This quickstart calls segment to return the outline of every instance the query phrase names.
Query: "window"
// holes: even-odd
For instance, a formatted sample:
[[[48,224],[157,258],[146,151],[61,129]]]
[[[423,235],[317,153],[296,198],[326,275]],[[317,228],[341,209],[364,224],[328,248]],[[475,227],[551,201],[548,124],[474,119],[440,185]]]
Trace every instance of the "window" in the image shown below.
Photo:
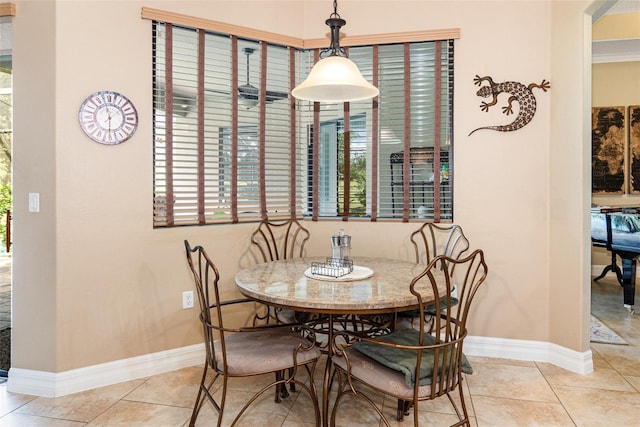
[[[341,117],[320,123],[319,165],[317,169],[319,177],[318,194],[318,210],[321,216],[329,217],[344,216],[348,207],[350,216],[366,216],[367,200],[367,139],[366,116],[362,114],[358,116],[349,118],[350,131],[345,132],[345,119]],[[309,144],[308,158],[314,158],[314,145]],[[308,198],[307,212],[311,212],[313,208],[313,200]],[[313,176],[313,164],[309,164],[308,176]],[[308,194],[313,194],[312,180],[309,184]],[[345,179],[345,168],[349,168],[349,180]],[[350,201],[345,205],[346,197]]]
[[[318,179],[309,181],[307,213],[315,218],[340,216],[349,217],[416,219],[451,221],[453,214],[453,162],[452,128],[453,80],[453,40],[443,40],[382,45],[353,47],[349,50],[349,57],[359,66],[364,76],[378,86],[380,94],[376,101],[361,101],[344,104],[324,104],[318,109],[311,103],[301,104],[301,123],[309,128],[310,141],[318,140],[318,144],[310,143],[309,158],[319,160],[308,164],[308,174]],[[319,129],[316,135],[314,128],[317,121]],[[373,78],[374,66],[378,74]]]
[[[295,147],[291,140],[291,123],[292,111],[288,97],[290,48],[196,29],[155,22],[154,34],[154,226],[170,226],[259,220],[264,217],[301,215],[301,207],[296,210],[292,201],[304,190],[298,176],[302,170],[302,157],[296,156]],[[266,86],[266,103],[260,103],[260,87]]]
[[[367,78],[381,89],[377,99],[349,103],[323,104],[294,100],[288,93],[305,77],[318,55],[318,49],[302,49],[296,40],[275,40],[267,33],[262,41],[240,27],[223,25],[224,31],[218,31],[214,21],[204,21],[202,28],[156,20],[152,13],[143,9],[143,17],[153,18],[154,102],[154,227],[238,222],[307,216],[315,220],[334,217],[407,220],[417,218],[438,221],[452,221],[453,168],[452,147],[453,57],[453,39],[440,40],[413,34],[408,41],[348,47],[348,54]]]

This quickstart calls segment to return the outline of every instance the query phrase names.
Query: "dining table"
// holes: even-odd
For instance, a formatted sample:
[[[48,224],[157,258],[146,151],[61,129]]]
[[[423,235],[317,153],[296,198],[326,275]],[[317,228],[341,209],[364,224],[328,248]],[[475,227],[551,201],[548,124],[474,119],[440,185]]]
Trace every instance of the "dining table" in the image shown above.
[[[327,275],[318,267],[327,264],[328,260],[322,257],[299,257],[261,263],[239,271],[235,277],[235,283],[241,293],[247,297],[267,305],[308,313],[320,314],[327,319],[328,327],[322,331],[328,334],[326,351],[327,355],[322,393],[322,424],[328,426],[328,406],[332,358],[333,334],[336,330],[334,320],[346,316],[366,317],[370,315],[385,314],[392,314],[419,308],[417,299],[409,290],[410,282],[424,270],[426,265],[404,260],[378,257],[351,257],[353,271],[337,277]],[[421,293],[424,304],[434,301],[433,291],[429,281],[425,280],[416,289]],[[444,284],[437,292],[444,292]]]

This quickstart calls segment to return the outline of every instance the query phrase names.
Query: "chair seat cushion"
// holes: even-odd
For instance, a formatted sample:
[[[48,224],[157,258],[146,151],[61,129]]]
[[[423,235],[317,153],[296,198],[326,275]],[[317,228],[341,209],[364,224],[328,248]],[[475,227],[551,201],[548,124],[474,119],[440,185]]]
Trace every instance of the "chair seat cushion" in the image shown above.
[[[294,366],[294,350],[299,344],[307,348],[311,343],[297,333],[282,329],[269,329],[262,331],[243,332],[225,335],[225,343],[227,355],[227,373],[231,375],[249,375],[273,372],[290,368]],[[321,351],[315,346],[309,350],[300,350],[297,355],[297,364],[301,365],[318,358]],[[216,358],[219,368],[223,366],[221,340],[216,340],[214,344]]]
[[[396,370],[388,368],[356,350],[350,348],[345,351],[348,355],[351,366],[351,375],[366,384],[387,394],[400,399],[409,400],[413,398],[413,388],[407,386],[404,374]],[[332,360],[334,364],[346,371],[346,361],[344,357],[334,356]],[[430,395],[430,385],[418,387],[418,398]]]
[[[404,374],[406,386],[411,388],[415,383],[415,371],[417,359],[416,350],[401,349],[380,345],[370,342],[359,341],[353,344],[353,348],[359,352],[369,357],[386,367]],[[382,340],[405,345],[418,345],[419,332],[413,329],[409,329],[381,336],[380,339]],[[421,386],[430,383],[434,368],[434,351],[429,350],[423,352],[419,378],[419,382]],[[462,356],[462,372],[469,374],[474,372],[464,353]],[[424,334],[424,345],[428,345],[435,344],[435,338],[429,334]]]

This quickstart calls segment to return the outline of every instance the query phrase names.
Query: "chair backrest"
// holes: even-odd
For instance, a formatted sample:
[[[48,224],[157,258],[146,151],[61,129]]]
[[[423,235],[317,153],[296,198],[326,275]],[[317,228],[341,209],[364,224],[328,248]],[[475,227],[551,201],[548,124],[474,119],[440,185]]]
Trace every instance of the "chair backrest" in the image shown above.
[[[252,234],[251,241],[259,250],[264,262],[300,257],[302,257],[305,243],[309,238],[309,232],[300,224],[298,220],[291,219],[286,221],[276,222],[262,221],[259,226]]]
[[[426,264],[436,257],[442,255],[455,259],[460,258],[469,248],[469,242],[459,225],[451,224],[438,224],[429,222],[423,224],[420,228],[412,233],[410,238],[415,250],[416,262]]]
[[[207,361],[209,365],[216,369],[216,363],[214,347],[214,331],[219,332],[222,348],[223,355],[225,353],[224,336],[222,315],[218,285],[219,277],[219,273],[215,265],[211,260],[202,246],[197,246],[192,248],[187,240],[184,241],[187,260],[193,276],[200,310],[200,319],[202,323],[204,335]],[[214,316],[212,317],[211,312],[213,308]]]
[[[466,257],[457,259],[441,255],[433,258],[424,271],[413,279],[410,286],[410,291],[418,298],[421,313],[425,313],[425,308],[429,305],[442,308],[441,310],[431,313],[435,327],[431,330],[438,331],[431,336],[435,343],[429,343],[424,341],[427,324],[425,320],[425,315],[420,316],[419,339],[419,345],[429,346],[428,350],[419,350],[417,358],[417,371],[419,372],[423,351],[433,351],[435,360],[440,360],[440,363],[434,363],[434,373],[432,377],[432,393],[436,396],[447,390],[451,390],[457,385],[459,372],[462,368],[464,359],[462,351],[463,341],[467,334],[466,324],[470,307],[479,287],[485,281],[487,274],[487,267],[482,250],[476,250]],[[435,301],[423,301],[421,294],[427,290],[432,291],[435,296]],[[453,298],[451,294],[454,284],[457,290],[458,303],[453,303]],[[437,290],[445,285],[446,289]],[[450,269],[451,264],[456,267]]]

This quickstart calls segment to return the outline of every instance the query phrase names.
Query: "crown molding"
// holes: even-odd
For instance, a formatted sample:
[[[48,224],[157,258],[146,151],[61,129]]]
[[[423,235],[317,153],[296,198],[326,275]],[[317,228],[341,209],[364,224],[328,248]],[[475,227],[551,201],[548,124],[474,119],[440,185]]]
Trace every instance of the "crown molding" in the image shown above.
[[[636,61],[640,61],[640,39],[623,39],[619,40],[600,40],[592,42],[592,63],[632,62]]]

